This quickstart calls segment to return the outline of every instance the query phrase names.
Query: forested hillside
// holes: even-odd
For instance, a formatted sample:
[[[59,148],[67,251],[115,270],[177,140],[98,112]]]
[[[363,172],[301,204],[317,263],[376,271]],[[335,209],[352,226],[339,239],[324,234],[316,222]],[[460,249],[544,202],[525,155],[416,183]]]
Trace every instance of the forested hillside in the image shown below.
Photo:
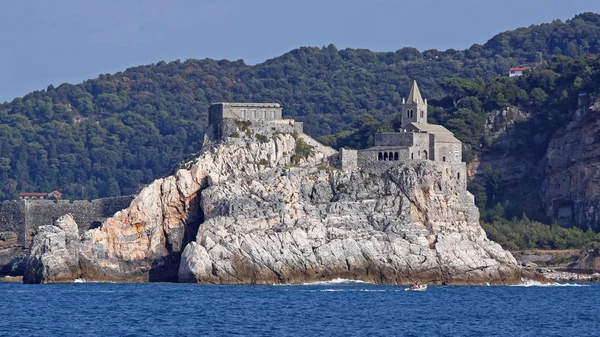
[[[484,126],[484,112],[501,106],[516,105],[531,108],[537,112],[543,127],[554,128],[557,122],[568,117],[578,90],[597,88],[598,60],[593,54],[600,52],[600,14],[585,13],[565,22],[558,21],[498,34],[483,45],[474,45],[466,50],[424,51],[408,48],[386,53],[352,49],[339,50],[333,45],[321,48],[302,47],[253,67],[241,61],[189,60],[135,67],[113,75],[105,74],[77,85],[66,84],[31,93],[0,105],[0,199],[12,199],[21,191],[47,191],[59,189],[69,198],[91,198],[134,193],[139,186],[167,173],[174,164],[200,147],[210,101],[280,102],[287,116],[304,122],[306,132],[333,146],[367,147],[374,131],[394,128],[396,109],[413,79],[417,79],[425,97],[430,98],[431,117],[456,133],[466,146],[465,159],[469,160],[473,152],[492,145]],[[519,80],[504,77],[510,66],[528,65],[535,70]],[[495,205],[488,197],[484,205]],[[482,195],[490,192],[485,187]]]

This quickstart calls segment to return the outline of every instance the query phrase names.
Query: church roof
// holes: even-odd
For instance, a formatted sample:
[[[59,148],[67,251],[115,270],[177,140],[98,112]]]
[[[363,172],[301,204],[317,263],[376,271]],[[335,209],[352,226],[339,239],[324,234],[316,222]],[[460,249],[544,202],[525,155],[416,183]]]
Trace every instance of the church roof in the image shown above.
[[[417,84],[416,80],[414,80],[407,100],[407,103],[411,103],[424,104],[420,91]]]
[[[435,141],[443,142],[462,143],[458,139],[453,136],[453,133],[448,130],[444,127],[440,125],[431,124],[425,123],[420,123],[410,122],[414,129],[424,132],[430,133],[435,135]]]

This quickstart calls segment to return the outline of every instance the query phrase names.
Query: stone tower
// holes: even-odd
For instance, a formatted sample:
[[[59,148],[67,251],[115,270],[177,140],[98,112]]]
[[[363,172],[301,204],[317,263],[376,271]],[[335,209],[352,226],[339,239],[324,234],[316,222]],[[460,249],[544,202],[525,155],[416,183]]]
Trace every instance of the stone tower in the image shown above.
[[[409,95],[405,102],[403,98],[403,102],[401,105],[401,129],[407,129],[410,123],[412,122],[420,124],[427,124],[427,102],[422,97],[417,84],[416,80],[414,80]]]

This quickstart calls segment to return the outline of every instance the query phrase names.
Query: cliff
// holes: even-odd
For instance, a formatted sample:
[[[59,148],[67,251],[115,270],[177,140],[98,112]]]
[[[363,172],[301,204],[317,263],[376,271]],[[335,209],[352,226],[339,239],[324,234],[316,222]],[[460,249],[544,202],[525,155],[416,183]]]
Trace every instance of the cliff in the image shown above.
[[[574,225],[585,226],[600,230],[600,116],[598,112],[599,103],[589,108],[583,107],[577,111],[574,120],[554,134],[549,144],[546,152],[544,181],[541,187],[541,193],[547,215],[557,219],[560,225],[570,226]]]
[[[192,160],[182,164],[169,176],[155,181],[144,189],[125,210],[118,212],[100,227],[85,232],[77,246],[67,249],[78,256],[78,268],[70,277],[101,281],[169,281],[215,283],[292,283],[342,277],[382,283],[406,283],[417,279],[428,282],[465,283],[513,283],[520,279],[521,273],[514,258],[495,243],[488,240],[478,221],[478,212],[469,193],[447,166],[429,161],[409,161],[383,172],[364,170],[341,171],[333,167],[337,152],[302,134],[274,134],[268,137],[250,133],[238,138],[228,138],[207,147]],[[46,269],[47,274],[40,279],[26,275],[24,282],[53,282],[52,270]],[[42,241],[35,239],[28,260],[45,261],[36,256]]]

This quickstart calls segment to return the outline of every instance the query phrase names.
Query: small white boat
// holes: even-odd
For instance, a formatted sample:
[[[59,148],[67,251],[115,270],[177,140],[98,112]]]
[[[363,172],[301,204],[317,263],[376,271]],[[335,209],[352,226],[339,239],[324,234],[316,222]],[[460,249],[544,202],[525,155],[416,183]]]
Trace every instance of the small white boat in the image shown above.
[[[427,289],[427,285],[425,284],[420,284],[418,285],[414,285],[408,288],[405,288],[405,291],[425,291]]]

